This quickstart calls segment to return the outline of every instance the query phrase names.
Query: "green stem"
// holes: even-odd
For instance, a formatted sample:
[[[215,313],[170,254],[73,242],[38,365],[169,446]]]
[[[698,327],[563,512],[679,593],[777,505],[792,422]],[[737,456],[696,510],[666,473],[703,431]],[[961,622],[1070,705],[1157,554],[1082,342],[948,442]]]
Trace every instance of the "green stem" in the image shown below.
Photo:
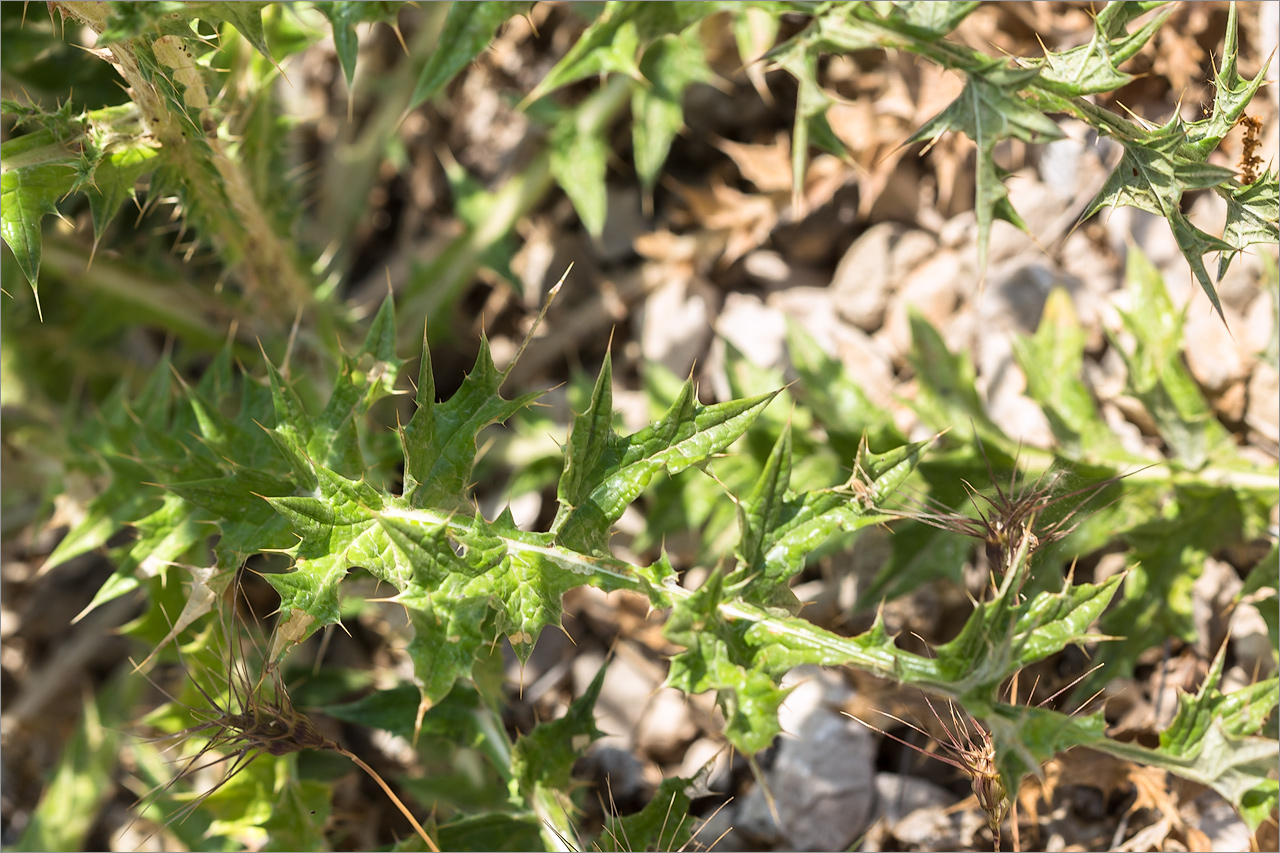
[[[420,73],[435,50],[447,8],[444,3],[430,3],[422,10],[424,18],[407,53],[391,74],[375,77],[361,74],[353,83],[368,83],[361,86],[361,95],[368,91],[376,104],[372,115],[357,128],[351,121],[343,125],[341,138],[335,147],[335,155],[327,160],[322,195],[325,206],[315,231],[321,242],[336,239],[337,243],[327,265],[330,274],[347,274],[352,245],[348,237],[366,212],[368,197],[385,157],[386,148],[404,117]],[[348,97],[353,99],[357,96],[353,90]]]
[[[400,336],[408,345],[420,343],[423,316],[436,324],[445,319],[438,316],[442,309],[453,303],[474,277],[484,253],[511,231],[519,220],[540,204],[553,183],[550,165],[550,150],[545,146],[518,175],[512,177],[496,192],[490,216],[483,224],[459,236],[444,250],[439,261],[411,279],[402,295]],[[584,134],[601,133],[628,102],[634,81],[622,75],[613,75],[603,88],[593,94],[572,114],[562,119],[576,121]]]

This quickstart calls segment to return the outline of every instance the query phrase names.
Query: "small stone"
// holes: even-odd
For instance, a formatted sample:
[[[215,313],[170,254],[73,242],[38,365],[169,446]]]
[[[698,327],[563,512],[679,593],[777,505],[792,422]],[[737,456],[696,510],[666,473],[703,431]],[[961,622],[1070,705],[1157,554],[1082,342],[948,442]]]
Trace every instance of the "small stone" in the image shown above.
[[[1240,347],[1246,353],[1252,355],[1263,352],[1268,348],[1276,332],[1276,307],[1270,292],[1263,291],[1249,304],[1244,312],[1243,329],[1240,333]]]
[[[661,286],[650,295],[644,307],[641,334],[641,350],[648,359],[659,362],[677,376],[685,376],[702,353],[711,334],[709,316],[712,309],[701,289],[695,286],[693,280],[676,278]]]
[[[1248,374],[1249,365],[1241,355],[1238,346],[1227,326],[1212,308],[1205,296],[1201,293],[1198,298],[1193,298],[1187,314],[1184,337],[1188,344],[1184,349],[1187,365],[1196,381],[1210,394],[1220,393],[1234,382],[1244,379]],[[1239,320],[1231,317],[1233,328],[1239,328]]]
[[[1078,127],[1071,128],[1075,133],[1047,143],[1041,146],[1038,166],[1040,177],[1048,189],[1058,198],[1063,200],[1072,198],[1078,191],[1083,159],[1092,156],[1091,147],[1084,141],[1080,128],[1085,128],[1082,122],[1071,122]]]
[[[598,782],[601,790],[607,790],[617,801],[630,800],[645,790],[644,765],[628,750],[607,745],[602,747],[597,740],[585,758],[584,768],[591,777]]]
[[[1258,362],[1248,385],[1248,407],[1246,421],[1250,427],[1274,445],[1280,443],[1280,411],[1275,403],[1280,395],[1280,376],[1274,367],[1264,362]]]
[[[689,704],[683,692],[670,688],[660,688],[650,701],[641,718],[635,733],[635,747],[656,761],[663,762],[676,761],[684,752],[686,746],[698,735],[698,728],[690,711]]]
[[[1274,654],[1271,649],[1267,623],[1255,605],[1247,602],[1240,602],[1236,604],[1230,627],[1232,642],[1232,650],[1238,662],[1248,671],[1264,675],[1276,669]],[[1276,602],[1273,597],[1261,603],[1274,611]]]
[[[925,807],[913,811],[895,825],[893,831],[894,836],[905,845],[928,845],[927,849],[954,849],[940,845],[940,840],[955,835],[951,820],[940,807]]]
[[[916,267],[937,248],[936,240],[925,231],[909,231],[896,223],[881,223],[867,230],[850,246],[838,265],[831,283],[831,290],[840,316],[852,324],[867,331],[873,331],[882,325],[891,293],[908,272]]]
[[[610,186],[608,193],[606,219],[600,239],[594,242],[594,253],[601,262],[608,264],[623,261],[634,256],[633,242],[636,236],[651,230],[642,209],[640,191],[637,186]]]
[[[915,309],[937,329],[944,330],[952,317],[958,301],[958,288],[960,281],[971,277],[971,273],[956,252],[944,251],[936,254],[909,274],[887,309],[884,325],[872,336],[895,363],[902,361],[910,350],[912,341],[908,309]]]
[[[875,783],[884,818],[891,823],[895,823],[905,816],[924,808],[943,809],[952,804],[956,799],[954,794],[941,786],[922,778],[905,774],[889,773],[876,773]]]
[[[716,333],[745,355],[754,364],[761,367],[773,367],[781,362],[786,330],[784,318],[780,312],[770,307],[753,294],[731,293],[727,297],[716,323]]]
[[[739,818],[744,830],[761,839],[775,838],[792,850],[845,850],[873,823],[877,801],[874,779],[875,743],[867,730],[837,710],[852,693],[837,674],[805,667],[791,673],[784,682],[802,679],[779,710],[779,721],[787,734],[778,740],[773,764],[765,778],[774,799],[772,810],[759,785],[744,798]]]
[[[696,826],[693,835],[694,843],[686,849],[722,853],[736,853],[742,851],[759,849],[755,845],[751,845],[739,827],[737,803],[730,802],[715,811]]]
[[[1195,799],[1195,803],[1199,808],[1199,820],[1196,827],[1210,839],[1212,851],[1231,851],[1252,849],[1250,831],[1233,808],[1215,792],[1208,790]]]
[[[744,259],[743,266],[745,273],[756,281],[767,285],[778,286],[786,283],[791,278],[791,267],[779,253],[767,250],[757,250],[749,253]]]

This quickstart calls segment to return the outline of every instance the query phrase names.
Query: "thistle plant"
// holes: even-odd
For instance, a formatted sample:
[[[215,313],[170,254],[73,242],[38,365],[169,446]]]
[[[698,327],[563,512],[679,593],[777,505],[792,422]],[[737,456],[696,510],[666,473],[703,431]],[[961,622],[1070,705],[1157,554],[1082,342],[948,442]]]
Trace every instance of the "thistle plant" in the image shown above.
[[[187,705],[166,693],[168,700],[190,713],[197,722],[181,730],[158,738],[168,752],[194,741],[203,743],[192,755],[175,759],[176,771],[162,787],[149,793],[137,817],[142,817],[151,803],[177,783],[214,767],[223,766],[220,779],[166,818],[164,825],[183,820],[258,758],[268,755],[278,757],[311,750],[329,750],[348,758],[377,783],[431,851],[439,853],[437,844],[386,782],[367,762],[323,734],[308,716],[294,706],[277,664],[264,662],[254,675],[244,649],[243,630],[237,623],[234,597],[216,623],[222,637],[213,639],[215,646],[225,644],[226,652],[215,656],[226,661],[227,668],[223,689],[204,686],[194,673],[188,672],[190,683],[203,703],[197,706]],[[252,646],[260,658],[265,651],[256,640]]]
[[[955,768],[970,777],[973,794],[987,821],[987,825],[992,835],[993,849],[998,853],[1001,845],[1001,827],[1011,808],[1011,803],[995,763],[995,750],[989,733],[977,722],[961,716],[956,710],[954,704],[948,704],[950,724],[945,721],[926,696],[926,701],[944,737],[936,742],[949,754],[944,755],[928,751],[881,729],[851,714],[852,718],[868,728],[894,740],[926,756]],[[888,718],[928,736],[922,729],[892,714],[881,712]]]
[[[1016,456],[1006,486],[1001,486],[979,437],[975,435],[974,442],[984,463],[993,494],[980,490],[967,480],[961,480],[972,515],[958,512],[936,501],[917,501],[918,508],[904,510],[882,509],[885,513],[918,522],[980,541],[992,573],[992,590],[998,588],[1001,577],[1014,568],[1013,562],[1024,548],[1029,557],[1072,534],[1090,512],[1103,510],[1107,506],[1089,507],[1094,498],[1123,479],[1127,474],[1091,482],[1067,492],[1063,485],[1073,477],[1068,469],[1046,470],[1029,483],[1020,482]]]
[[[223,773],[175,819],[238,807],[237,820],[208,820],[191,845],[231,844],[229,824],[284,847],[323,849],[332,782],[300,777],[304,752],[340,752],[370,773],[431,849],[586,846],[575,824],[574,763],[599,735],[593,713],[604,673],[558,717],[518,733],[503,722],[501,649],[525,665],[546,629],[561,630],[565,594],[583,585],[638,596],[663,617],[670,688],[715,695],[727,744],[751,757],[777,738],[782,676],[798,665],[849,667],[919,689],[948,708],[951,758],[966,768],[995,838],[1022,781],[1064,750],[1083,747],[1168,770],[1216,790],[1256,830],[1280,803],[1273,721],[1280,685],[1274,675],[1225,693],[1226,647],[1152,747],[1109,738],[1104,711],[1076,715],[1001,699],[1025,668],[1074,646],[1103,664],[1092,679],[1124,677],[1167,639],[1195,641],[1190,589],[1209,555],[1265,538],[1280,495],[1275,467],[1244,454],[1185,366],[1184,320],[1157,269],[1135,249],[1127,254],[1124,326],[1109,342],[1126,366],[1125,393],[1147,411],[1155,460],[1121,445],[1081,378],[1086,336],[1065,290],[1051,293],[1036,331],[1015,341],[1015,357],[1053,435],[1051,447],[1026,447],[989,415],[967,354],[952,352],[924,315],[911,313],[912,415],[931,440],[911,441],[850,373],[797,326],[785,341],[794,378],[727,350],[727,393],[709,403],[694,382],[644,368],[653,417],[629,434],[617,426],[613,356],[604,351],[568,424],[534,420],[541,391],[515,386],[517,349],[479,339],[471,369],[459,383],[432,362],[473,323],[463,298],[476,276],[510,282],[518,223],[561,193],[589,236],[605,233],[612,143],[628,109],[636,183],[652,205],[685,118],[685,90],[713,78],[711,30],[729,26],[744,65],[786,73],[797,86],[789,165],[797,216],[813,151],[848,156],[830,123],[825,57],[871,50],[904,52],[962,75],[962,94],[909,138],[923,144],[957,132],[975,142],[976,257],[984,270],[994,219],[1025,228],[995,158],[999,145],[1056,140],[1065,115],[1120,146],[1119,160],[1081,218],[1125,204],[1164,218],[1192,276],[1225,322],[1217,284],[1242,252],[1278,241],[1276,173],[1253,161],[1258,137],[1246,110],[1265,77],[1240,75],[1237,8],[1232,4],[1206,115],[1156,124],[1097,103],[1135,78],[1126,67],[1171,14],[1163,3],[1108,3],[1076,48],[999,56],[966,45],[954,32],[979,3],[611,3],[570,8],[588,20],[545,76],[516,99],[533,129],[523,164],[484,183],[445,151],[440,162],[457,210],[437,245],[377,304],[354,287],[360,264],[349,244],[381,167],[407,157],[392,129],[442,99],[528,4],[484,1],[426,8],[415,32],[396,3],[55,3],[50,13],[95,35],[93,51],[77,58],[123,80],[118,102],[79,104],[79,92],[7,93],[3,145],[6,441],[37,475],[6,491],[38,504],[46,494],[73,523],[42,566],[49,573],[86,554],[104,554],[114,569],[85,611],[128,597],[146,611],[132,630],[158,659],[212,630],[223,684],[191,683],[174,737],[193,746],[176,775]],[[361,578],[408,623],[402,683],[316,712],[396,732],[420,759],[436,734],[483,756],[487,798],[424,830],[421,824],[448,798],[416,778],[393,780],[405,799],[294,703],[281,675],[291,653],[362,606]],[[882,616],[851,637],[805,618],[792,583],[817,562],[884,524],[894,531],[889,559],[859,596],[867,613],[932,581],[962,582],[975,538],[997,573],[956,634],[909,652]],[[391,24],[408,55],[379,81],[386,91],[331,167],[299,162],[281,91],[294,53],[331,39],[354,123],[368,31]],[[668,780],[645,811],[615,820],[598,845],[681,847],[692,833],[686,780]],[[228,599],[245,567],[262,572],[280,605],[260,666],[248,664]],[[522,524],[502,501],[489,513],[504,462],[555,498],[554,512]],[[545,449],[532,465],[482,458],[479,446],[498,426]],[[339,170],[346,206],[311,216],[309,170]],[[1192,192],[1214,192],[1227,208],[1221,233],[1206,233],[1182,212]],[[1125,570],[1102,578],[1064,568],[1106,546],[1125,550]],[[1224,137],[1243,122],[1248,152],[1238,171],[1209,162]],[[1277,585],[1274,545],[1242,592],[1261,600]],[[122,381],[117,341],[145,326],[130,346],[153,355]],[[629,510],[646,519],[630,550],[615,547],[614,529]],[[51,214],[92,229],[92,245],[49,229]],[[672,559],[663,539],[692,531],[696,557]],[[278,775],[250,797],[227,793],[257,772]],[[128,231],[116,214],[132,200],[147,230]],[[52,840],[33,831],[24,846],[82,846],[85,837]]]

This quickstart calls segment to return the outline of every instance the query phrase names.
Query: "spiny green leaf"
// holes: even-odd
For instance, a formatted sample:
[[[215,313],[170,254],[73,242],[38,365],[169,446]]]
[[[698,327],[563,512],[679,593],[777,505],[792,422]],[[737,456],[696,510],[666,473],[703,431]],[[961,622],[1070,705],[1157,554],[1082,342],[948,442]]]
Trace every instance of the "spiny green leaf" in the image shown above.
[[[928,40],[937,40],[950,33],[971,13],[982,4],[977,0],[968,0],[964,2],[932,3],[925,0],[907,0],[903,2],[896,2],[891,5],[886,20],[895,26],[920,38]]]
[[[1217,191],[1227,201],[1227,213],[1223,236],[1223,240],[1233,247],[1233,251],[1222,252],[1216,274],[1220,280],[1225,275],[1228,267],[1239,251],[1256,244],[1274,245],[1280,238],[1280,184],[1276,172],[1269,170],[1260,175],[1252,184],[1238,187],[1229,183],[1218,186]]]
[[[414,735],[414,722],[419,702],[419,691],[411,685],[402,685],[393,688],[376,690],[355,701],[324,706],[326,716],[367,727],[382,729],[406,738]],[[473,687],[460,685],[445,700],[424,715],[419,733],[443,738],[459,745],[477,745],[484,737],[478,718],[483,712],[479,695]]]
[[[731,4],[715,2],[688,2],[652,3],[610,0],[599,16],[527,97],[525,103],[531,103],[566,84],[597,74],[617,72],[637,80],[643,76],[637,55],[659,36],[681,33],[693,24]]]
[[[491,640],[483,629],[485,619],[489,612],[488,600],[480,596],[461,599],[455,596],[442,595],[419,601],[408,611],[414,634],[405,650],[413,664],[414,680],[418,688],[420,709],[431,710],[450,693],[459,679],[469,678],[481,647]]]
[[[726,718],[726,735],[734,746],[749,755],[767,747],[780,731],[776,712],[788,693],[779,688],[765,667],[753,666],[752,648],[741,641],[741,631],[749,625],[738,626],[726,621],[719,609],[725,596],[724,577],[716,571],[696,592],[677,603],[664,628],[664,635],[687,649],[672,660],[666,684],[693,694],[717,690],[717,702]]]
[[[1202,162],[1189,156],[1188,137],[1179,117],[1175,115],[1163,127],[1153,130],[1137,139],[1119,139],[1125,150],[1119,163],[1081,218],[1087,218],[1106,206],[1134,206],[1167,219],[1170,223],[1175,239],[1204,291],[1220,315],[1222,311],[1216,291],[1204,266],[1203,255],[1208,252],[1230,252],[1232,246],[1196,228],[1180,210],[1181,197],[1185,191],[1219,186],[1233,177],[1232,170]]]
[[[1067,455],[1077,459],[1087,452],[1090,456],[1117,459],[1127,458],[1111,430],[1102,419],[1087,388],[1081,380],[1085,342],[1085,334],[1076,316],[1069,292],[1062,288],[1056,288],[1048,295],[1036,333],[1033,337],[1017,336],[1013,341],[1019,365],[1027,378],[1027,394],[1041,405],[1055,437]]]
[[[404,479],[404,496],[414,507],[443,506],[464,509],[476,453],[476,436],[489,424],[502,422],[541,395],[537,392],[525,394],[509,401],[498,394],[502,378],[493,363],[487,340],[482,338],[475,365],[453,397],[446,403],[436,403],[434,379],[425,345],[419,375],[416,412],[401,432],[405,458]]]
[[[490,813],[469,816],[440,825],[437,831],[437,843],[445,850],[467,850],[508,851],[515,852],[542,849],[546,844],[540,833],[541,822],[536,815],[529,813]],[[408,840],[417,840],[415,835]]]
[[[299,641],[317,628],[338,620],[336,589],[348,566],[361,566],[399,590],[396,599],[410,610],[412,621],[423,633],[409,647],[426,705],[443,697],[456,679],[467,675],[480,645],[507,635],[518,655],[526,658],[543,627],[560,623],[562,594],[572,587],[589,582],[607,588],[640,586],[631,569],[611,558],[593,558],[557,545],[551,534],[520,531],[507,512],[491,523],[476,515],[418,509],[405,500],[385,496],[366,483],[353,481],[318,466],[318,496],[289,496],[269,499],[272,506],[290,521],[302,541],[296,546],[297,572],[268,578],[282,594],[282,609],[292,614],[284,629],[285,644]]]
[[[1043,708],[995,703],[982,719],[988,728],[995,751],[995,761],[1009,800],[1015,802],[1022,779],[1028,775],[1041,773],[1045,763],[1057,755],[1075,746],[1105,741],[1106,722],[1103,710],[1087,715],[1069,715]]]
[[[690,780],[677,777],[670,777],[663,780],[648,803],[641,811],[625,816],[610,816],[595,846],[599,851],[678,850],[686,849],[692,836],[695,822],[688,812],[691,802],[689,795]]]
[[[1159,768],[1213,788],[1238,810],[1252,831],[1257,828],[1280,803],[1280,788],[1274,778],[1274,768],[1280,756],[1280,745],[1272,738],[1256,736],[1280,702],[1280,680],[1273,678],[1252,684],[1232,693],[1223,695],[1220,685],[1227,646],[1222,645],[1196,696],[1180,695],[1174,720],[1161,735],[1159,746],[1152,750],[1100,737],[1093,748]]]
[[[942,112],[927,122],[907,142],[935,140],[947,131],[962,131],[978,146],[975,208],[978,226],[978,249],[980,276],[985,274],[991,225],[994,218],[1000,218],[1026,229],[1008,201],[1008,195],[994,160],[995,145],[1001,140],[1013,138],[1028,142],[1041,142],[1062,138],[1062,133],[1054,122],[1019,96],[1019,92],[1035,84],[1039,76],[1039,69],[1009,68],[1004,59],[993,59],[984,67],[966,75],[965,87],[958,98]]]
[[[84,516],[62,540],[45,561],[46,570],[62,564],[75,557],[99,547],[126,524],[149,515],[159,509],[161,497],[158,491],[142,485],[152,477],[150,470],[127,459],[115,458],[108,461],[114,477],[111,485],[89,503]]]
[[[198,19],[217,27],[224,23],[230,23],[265,57],[271,59],[261,18],[262,11],[268,4],[264,2],[174,2],[170,0],[159,2],[116,2],[111,5],[111,14],[103,31],[99,35],[99,44],[108,44],[142,36],[176,35],[193,40],[199,38],[191,22]]]
[[[1221,63],[1214,76],[1214,106],[1212,114],[1205,119],[1187,125],[1187,140],[1197,160],[1205,160],[1237,123],[1264,80],[1273,57],[1269,57],[1253,80],[1239,77],[1237,65],[1239,32],[1237,5],[1233,2],[1229,5],[1228,19]]]
[[[608,433],[603,442],[594,435],[581,445],[591,451],[594,459],[566,461],[566,474],[573,479],[565,492],[578,499],[578,504],[562,503],[551,529],[558,542],[585,553],[608,554],[608,525],[617,520],[659,471],[664,470],[673,475],[705,461],[725,449],[744,432],[773,398],[771,394],[707,406],[697,405],[692,381],[686,383],[680,396],[660,422],[625,438],[614,433],[611,426],[599,422],[600,410],[587,412],[592,421],[578,420],[574,425],[585,424],[591,431],[607,425]],[[571,439],[570,451],[576,449]]]
[[[305,557],[317,556],[340,549],[349,548],[384,505],[384,498],[376,489],[362,481],[351,480],[321,466],[317,466],[318,496],[281,496],[267,499],[276,510],[286,516],[304,539],[298,546],[299,555]]]
[[[70,160],[62,162],[45,162],[31,166],[14,168],[6,161],[6,169],[0,177],[0,230],[38,300],[37,286],[42,246],[41,221],[46,214],[57,214],[56,202],[72,189],[75,178],[74,164]],[[9,153],[3,152],[0,157],[7,157]]]
[[[975,373],[971,360],[964,353],[952,354],[935,328],[913,308],[909,311],[913,345],[909,358],[919,377],[920,392],[913,405],[923,420],[939,431],[971,421],[983,444],[998,448],[1008,447],[1009,440],[987,414],[975,387]]]
[[[1232,541],[1238,541],[1241,525],[1240,499],[1231,489],[1177,488],[1163,515],[1125,530],[1123,537],[1131,546],[1133,563],[1126,579],[1124,593],[1116,607],[1102,620],[1103,630],[1120,638],[1099,649],[1097,662],[1106,663],[1109,677],[1120,677],[1130,672],[1141,652],[1164,641],[1168,637],[1178,637],[1190,642],[1195,639],[1192,586],[1203,571],[1205,555]]]
[[[395,321],[392,301],[389,295],[383,302],[371,325],[360,353],[355,357],[343,355],[341,373],[325,408],[312,422],[312,433],[306,445],[307,455],[319,465],[332,468],[348,476],[363,476],[365,468],[356,429],[357,420],[379,399],[391,393],[403,361],[395,356]]]
[[[313,466],[307,455],[307,449],[313,434],[312,423],[296,393],[274,365],[267,361],[267,366],[275,424],[266,431],[282,457],[286,459],[297,482],[305,489],[314,489],[318,483]]]
[[[1137,248],[1129,249],[1126,265],[1126,276],[1133,298],[1131,310],[1120,312],[1125,325],[1138,342],[1132,351],[1124,347],[1118,348],[1128,368],[1127,381],[1133,393],[1148,409],[1160,430],[1162,437],[1175,453],[1180,464],[1191,470],[1202,468],[1211,456],[1228,450],[1231,441],[1190,374],[1181,357],[1183,313],[1175,309],[1161,275]]]
[[[778,527],[791,476],[792,453],[791,432],[788,425],[783,431],[769,456],[760,477],[751,491],[743,500],[736,503],[742,535],[736,556],[746,570],[764,564],[764,536]]]
[[[592,126],[580,109],[572,113],[557,123],[550,136],[550,167],[556,181],[573,202],[574,208],[588,233],[597,238],[602,235],[607,212],[606,171],[609,148],[605,135],[605,128]]]
[[[291,495],[294,489],[292,482],[268,473],[244,467],[237,467],[220,477],[167,484],[166,489],[194,506],[202,508],[213,518],[233,520],[251,520],[261,525],[272,516],[271,508],[262,497],[279,497]]]
[[[1078,645],[1108,638],[1090,631],[1090,627],[1110,604],[1123,577],[1118,573],[1100,584],[1073,584],[1068,576],[1060,593],[1041,592],[1016,608],[1017,615],[1008,639],[1014,651],[1014,663],[1019,667],[1044,659],[1071,645]]]
[[[682,35],[668,35],[660,37],[645,51],[639,66],[646,82],[635,88],[632,97],[632,123],[636,169],[643,188],[650,192],[654,187],[673,140],[683,125],[682,96],[690,85],[710,78],[711,72],[704,57],[705,51],[696,30],[691,29]]]
[[[742,594],[745,600],[764,606],[794,606],[795,599],[786,589],[786,582],[805,567],[806,559],[825,541],[840,532],[851,533],[887,518],[876,509],[903,483],[932,441],[917,442],[882,454],[871,454],[864,443],[860,448],[850,480],[844,487],[807,492],[793,497],[786,496],[786,477],[790,471],[789,444],[780,439],[755,488],[742,503],[739,517],[744,532],[739,557],[742,564],[731,578],[751,578]]]
[[[511,767],[512,773],[511,794],[531,801],[538,789],[566,791],[570,789],[572,768],[585,746],[604,735],[595,725],[594,707],[601,691],[607,664],[601,666],[585,692],[571,703],[564,716],[537,726],[530,733],[519,738],[512,749]]]
[[[1018,601],[1028,567],[1025,544],[1015,559],[1013,570],[1003,579],[998,594],[990,600],[978,603],[957,637],[935,649],[938,669],[950,686],[971,701],[993,702],[1004,680],[1031,663],[1045,658],[1070,645],[1080,645],[1106,638],[1088,631],[1113,598],[1123,577],[1118,574],[1100,584],[1065,584],[1061,592],[1040,594],[1028,601]]]
[[[159,574],[162,567],[172,562],[179,561],[187,551],[207,538],[208,528],[200,514],[184,500],[175,495],[167,495],[159,509],[134,524],[138,536],[115,561],[116,569],[111,578],[103,584],[90,603],[76,618],[80,619],[101,605],[130,591],[138,586],[141,580]]]
[[[324,0],[313,4],[329,20],[332,30],[334,45],[349,91],[353,82],[359,48],[356,27],[360,23],[386,21],[395,22],[401,6],[396,3],[366,0]],[[412,108],[416,107],[419,103],[416,98]],[[463,4],[469,6],[486,4]]]
[[[791,145],[792,187],[793,204],[799,205],[803,198],[804,179],[807,168],[810,144],[815,145],[842,158],[847,158],[847,149],[832,130],[826,119],[826,111],[834,102],[817,81],[817,53],[797,48],[779,56],[778,63],[796,78],[798,85],[797,104]]]
[[[561,525],[560,517],[565,515],[588,499],[595,486],[596,470],[602,457],[616,440],[616,434],[613,429],[612,378],[611,353],[606,352],[592,395],[589,407],[583,414],[575,416],[569,435],[569,443],[564,456],[563,470],[557,486],[557,499],[560,507],[551,530],[557,530]]]
[[[1118,66],[1134,56],[1151,38],[1173,12],[1173,7],[1168,7],[1131,34],[1127,32],[1127,23],[1147,10],[1137,3],[1110,3],[1095,17],[1095,31],[1089,43],[1059,52],[1048,52],[1041,64],[1041,79],[1046,88],[1071,97],[1115,91],[1132,81],[1132,75],[1119,71]]]
[[[331,554],[309,559],[299,559],[292,571],[282,574],[269,574],[264,577],[280,595],[280,612],[287,615],[277,628],[269,654],[269,660],[277,661],[294,645],[304,640],[320,628],[340,622],[338,586],[348,573],[348,561],[343,554]]]
[[[455,3],[450,6],[436,49],[422,70],[407,108],[413,110],[437,94],[464,67],[489,45],[497,29],[513,16],[521,13],[530,4],[522,2],[499,2],[495,0],[483,0],[483,2]]]
[[[322,849],[325,845],[324,828],[330,809],[332,786],[322,781],[295,778],[293,773],[278,773],[273,801],[274,805],[269,818],[261,824],[267,835],[267,843],[262,847],[262,851],[290,851]]]

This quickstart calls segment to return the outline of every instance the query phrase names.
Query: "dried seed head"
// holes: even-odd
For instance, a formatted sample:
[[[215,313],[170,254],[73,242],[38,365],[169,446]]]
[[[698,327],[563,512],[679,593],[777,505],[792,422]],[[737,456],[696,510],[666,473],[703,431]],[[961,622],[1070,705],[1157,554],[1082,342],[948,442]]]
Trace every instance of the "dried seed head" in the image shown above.
[[[221,623],[228,646],[226,657],[228,668],[225,678],[228,699],[224,702],[217,698],[193,677],[191,682],[210,707],[204,708],[185,706],[198,720],[197,725],[161,739],[180,743],[198,734],[208,740],[193,756],[183,761],[180,769],[167,784],[142,798],[151,801],[178,781],[207,768],[226,762],[222,779],[172,815],[166,823],[185,819],[210,796],[262,754],[280,756],[307,750],[332,750],[349,758],[375,781],[411,825],[430,850],[439,853],[436,843],[381,776],[358,756],[326,737],[305,714],[294,708],[276,663],[267,658],[256,677],[251,674],[244,652],[242,636],[232,616]],[[262,646],[254,640],[254,646],[260,659]],[[202,761],[211,752],[223,755]]]
[[[1070,473],[1059,468],[1052,468],[1029,483],[1019,481],[1016,459],[1007,487],[998,481],[980,440],[978,447],[984,458],[994,495],[979,490],[967,481],[962,482],[975,513],[974,518],[932,501],[916,502],[918,508],[903,511],[879,510],[899,517],[910,519],[982,541],[989,563],[998,574],[1004,574],[1013,569],[1016,558],[1025,546],[1028,557],[1053,542],[1063,539],[1077,528],[1081,520],[1080,513],[1098,494],[1127,475],[1113,477],[1073,489],[1066,485]],[[1063,506],[1070,507],[1051,522],[1044,519],[1055,506],[1060,512]]]
[[[969,775],[974,796],[984,814],[993,837],[994,849],[999,853],[1001,841],[1001,825],[1011,809],[1008,793],[996,765],[994,745],[989,732],[977,721],[966,713],[957,711],[955,704],[948,701],[950,725],[942,717],[926,695],[925,699],[944,735],[936,741],[950,756],[928,751],[870,724],[851,714],[849,716],[871,729],[926,756],[945,763]],[[931,736],[921,728],[892,714],[881,711],[880,713],[926,736]]]
[[[971,745],[960,753],[962,760],[971,776],[971,786],[976,799],[987,819],[988,826],[993,835],[996,850],[999,850],[1001,834],[1000,828],[1011,807],[1007,792],[995,764],[994,748],[989,735],[982,726],[978,726],[980,744]]]

